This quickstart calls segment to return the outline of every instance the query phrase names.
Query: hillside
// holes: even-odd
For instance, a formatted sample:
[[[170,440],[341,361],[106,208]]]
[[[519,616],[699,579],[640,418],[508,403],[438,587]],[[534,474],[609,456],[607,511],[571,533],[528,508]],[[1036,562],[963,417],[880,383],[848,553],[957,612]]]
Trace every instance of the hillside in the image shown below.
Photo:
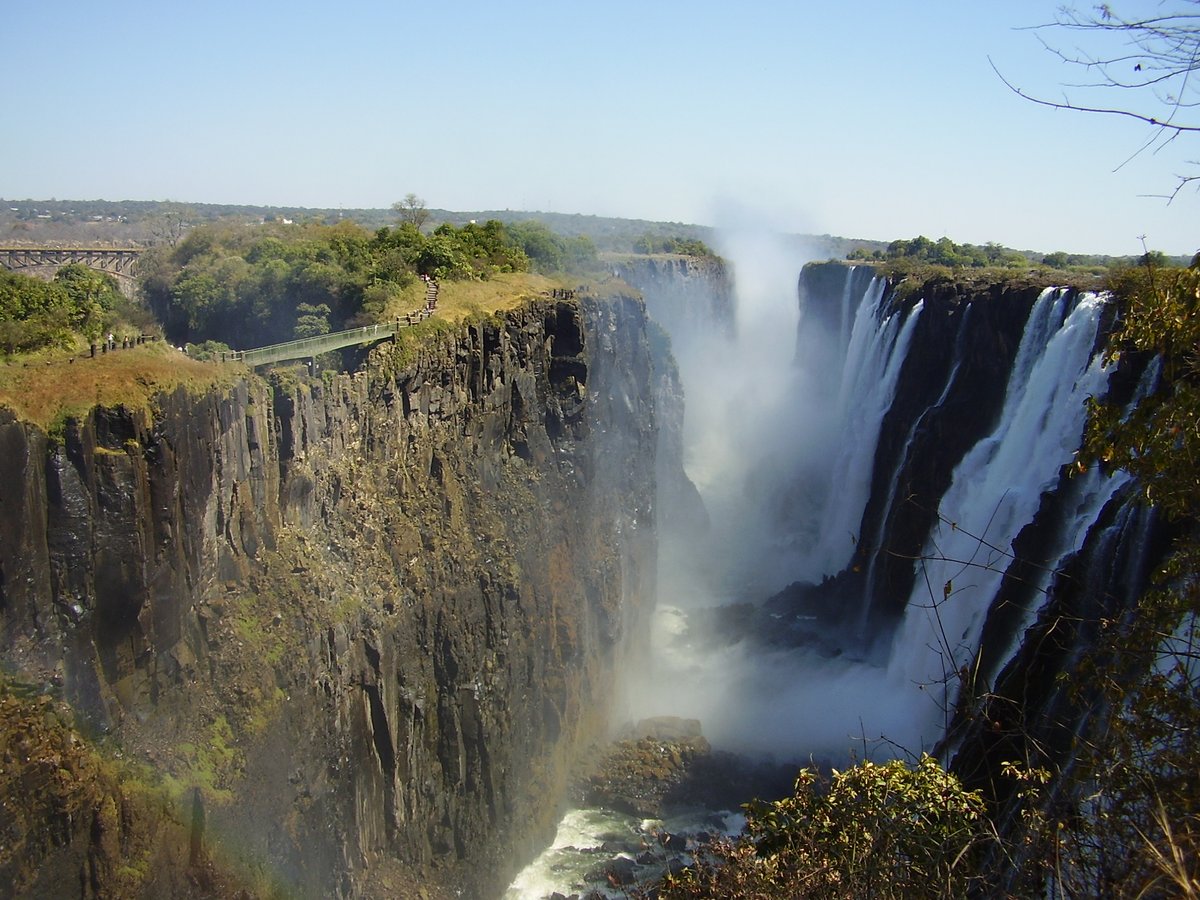
[[[163,240],[175,229],[210,223],[317,222],[330,225],[348,219],[370,229],[397,224],[397,213],[391,209],[341,209],[213,204],[170,201],[0,199],[0,243],[155,243]],[[717,245],[717,229],[707,225],[552,212],[509,210],[457,211],[429,208],[429,228],[445,222],[458,226],[474,221],[498,220],[505,223],[539,221],[565,237],[587,236],[600,251],[628,252],[638,239],[646,235],[702,240],[710,245]],[[800,250],[814,258],[844,258],[852,253],[866,257],[886,250],[889,242],[824,234],[794,234],[788,236]],[[1104,266],[1121,258],[1098,255],[1081,257],[1079,261]],[[1025,249],[1017,251],[1036,262],[1055,249]],[[1172,261],[1183,265],[1188,260],[1180,258]]]

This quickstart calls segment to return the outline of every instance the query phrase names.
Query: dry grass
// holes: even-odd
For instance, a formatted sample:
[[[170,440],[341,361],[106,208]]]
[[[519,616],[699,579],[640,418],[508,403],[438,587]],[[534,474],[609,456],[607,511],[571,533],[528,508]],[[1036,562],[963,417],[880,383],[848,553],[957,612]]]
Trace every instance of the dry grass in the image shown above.
[[[516,308],[527,300],[549,292],[554,288],[568,287],[563,281],[529,273],[496,274],[485,281],[443,281],[440,286],[436,316],[454,322],[480,315],[487,315],[498,311]]]
[[[87,349],[46,351],[14,357],[0,363],[0,406],[10,408],[18,417],[52,432],[69,417],[83,415],[94,406],[148,408],[156,394],[173,390],[182,385],[198,391],[219,384],[231,383],[247,374],[241,365],[202,362],[189,358],[163,342],[155,342],[90,358]],[[485,281],[442,281],[435,319],[450,323],[512,309],[530,300],[550,294],[552,289],[578,287],[578,279],[559,279],[528,273],[497,274]],[[417,281],[390,303],[384,319],[418,310],[424,303],[424,283]],[[591,290],[602,295],[613,286],[592,284]],[[614,282],[628,292],[628,286]]]
[[[602,298],[617,294],[637,294],[626,283],[610,276],[586,276],[570,275],[556,278],[530,273],[495,274],[485,281],[441,281],[436,317],[451,322],[513,309],[529,300],[549,295],[553,289],[578,289],[582,281],[586,282],[589,293]],[[424,287],[419,283],[412,305],[401,313],[420,307],[424,297]]]
[[[562,280],[529,273],[508,273],[495,275],[484,281],[457,281],[445,280],[441,282],[435,318],[454,323],[481,315],[489,315],[497,311],[514,309],[527,300],[549,292],[553,289],[571,286]],[[384,321],[419,311],[425,304],[425,284],[416,280],[391,300],[380,319]]]
[[[15,357],[0,365],[0,404],[12,410],[21,419],[51,431],[69,417],[82,415],[94,406],[125,406],[131,408],[148,408],[156,394],[184,386],[197,390],[220,383],[229,383],[246,374],[242,366],[201,362],[191,359],[161,341],[90,357],[85,350],[81,355],[59,350]]]
[[[460,322],[464,319],[486,316],[502,310],[513,310],[525,301],[550,292],[551,288],[564,288],[569,286],[564,281],[524,272],[513,272],[503,275],[493,275],[486,281],[443,281],[438,292],[438,308],[433,317],[451,323]],[[384,321],[416,312],[425,304],[425,282],[417,281],[405,288],[392,299],[380,319]]]

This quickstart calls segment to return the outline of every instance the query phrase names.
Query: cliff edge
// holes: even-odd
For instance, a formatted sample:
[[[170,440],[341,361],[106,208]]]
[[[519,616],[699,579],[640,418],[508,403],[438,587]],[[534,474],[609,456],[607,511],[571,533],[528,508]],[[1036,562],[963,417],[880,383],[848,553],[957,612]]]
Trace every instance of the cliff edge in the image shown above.
[[[21,819],[33,840],[0,849],[0,874],[23,896],[47,896],[70,882],[86,897],[152,894],[168,882],[175,896],[216,896],[233,885],[253,896],[363,897],[463,891],[469,896],[495,896],[556,821],[570,765],[581,746],[603,736],[621,662],[636,646],[653,595],[656,416],[643,304],[635,298],[543,301],[430,338],[414,355],[378,348],[357,372],[312,379],[288,370],[195,395],[183,389],[158,397],[151,411],[101,407],[68,422],[60,440],[0,410],[0,628],[11,702],[38,720],[37,704],[66,702],[54,733],[13,764],[31,766],[64,742],[121,763],[100,789],[75,794]],[[138,818],[147,796],[159,819]],[[4,810],[23,806],[22,797],[4,796]]]

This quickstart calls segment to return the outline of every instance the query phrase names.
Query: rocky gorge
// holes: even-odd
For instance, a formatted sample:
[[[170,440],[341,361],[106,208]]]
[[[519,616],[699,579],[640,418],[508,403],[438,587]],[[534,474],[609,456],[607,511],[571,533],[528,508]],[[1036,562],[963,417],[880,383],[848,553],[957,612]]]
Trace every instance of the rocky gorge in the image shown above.
[[[9,415],[0,422],[0,601],[7,752],[0,778],[0,871],[24,896],[499,896],[521,864],[546,845],[568,800],[646,817],[688,802],[729,805],[776,787],[799,760],[841,765],[853,742],[865,753],[933,750],[969,783],[1004,801],[995,773],[1004,759],[1035,749],[1061,765],[1086,717],[1063,692],[1099,609],[1136,591],[1156,550],[1154,533],[1119,481],[1070,474],[1086,398],[1109,390],[1130,397],[1141,374],[1107,368],[1100,353],[1111,316],[1103,296],[1034,279],[883,278],[873,267],[798,263],[758,297],[720,259],[610,259],[627,288],[605,297],[532,298],[520,309],[432,332],[424,342],[381,347],[318,379],[287,368],[224,388],[159,396],[153,409],[98,408],[49,435]],[[626,716],[663,722],[683,730],[629,736],[590,774],[580,771]],[[674,863],[601,846],[600,881]],[[756,775],[730,750],[774,758]]]
[[[418,896],[494,896],[555,823],[571,765],[583,747],[605,736],[619,667],[635,651],[654,596],[656,414],[643,304],[633,296],[573,301],[532,300],[519,310],[462,326],[413,347],[378,348],[354,371],[313,379],[286,369],[267,379],[248,376],[233,388],[160,396],[153,410],[97,408],[52,437],[6,413],[0,427],[0,624],[12,724],[2,779],[0,874],[21,896]]]

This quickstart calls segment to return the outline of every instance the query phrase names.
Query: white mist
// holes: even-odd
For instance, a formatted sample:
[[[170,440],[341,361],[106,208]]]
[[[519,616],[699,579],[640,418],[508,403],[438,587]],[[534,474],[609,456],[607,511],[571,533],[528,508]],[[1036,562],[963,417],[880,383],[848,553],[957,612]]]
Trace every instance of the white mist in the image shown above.
[[[723,232],[717,250],[731,263],[736,284],[736,330],[731,337],[717,326],[671,336],[686,399],[684,426],[685,468],[703,497],[711,524],[707,539],[681,542],[663,534],[652,669],[634,676],[629,687],[632,718],[668,714],[700,719],[707,738],[718,748],[798,760],[812,755],[837,760],[874,748],[880,735],[902,727],[911,716],[889,688],[886,671],[848,660],[828,659],[806,650],[768,651],[760,647],[704,641],[689,624],[689,612],[744,601],[760,601],[797,580],[817,580],[838,570],[849,557],[867,491],[874,446],[916,315],[877,322],[882,284],[873,285],[866,298],[846,296],[839,316],[802,318],[796,294],[800,271],[809,258],[794,240],[760,231]],[[848,532],[830,537],[830,517]],[[867,476],[847,471],[847,466],[866,465]]]

